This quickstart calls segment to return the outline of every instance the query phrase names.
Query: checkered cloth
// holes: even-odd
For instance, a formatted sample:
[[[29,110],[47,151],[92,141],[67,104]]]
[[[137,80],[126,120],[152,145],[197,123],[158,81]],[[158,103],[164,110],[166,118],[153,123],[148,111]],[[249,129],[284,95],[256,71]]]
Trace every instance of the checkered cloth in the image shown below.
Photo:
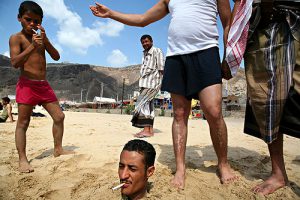
[[[226,55],[225,59],[230,67],[231,73],[232,76],[236,75],[237,71],[239,68],[246,48],[249,26],[249,20],[251,16],[252,10],[252,4],[253,0],[241,0],[240,4],[234,17],[228,36],[228,41],[226,47]]]

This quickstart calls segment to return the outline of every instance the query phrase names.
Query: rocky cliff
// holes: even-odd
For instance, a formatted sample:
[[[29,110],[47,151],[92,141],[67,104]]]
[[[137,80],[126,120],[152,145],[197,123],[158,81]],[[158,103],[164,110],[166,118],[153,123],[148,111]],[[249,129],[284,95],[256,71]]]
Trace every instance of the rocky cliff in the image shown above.
[[[138,90],[139,65],[124,67],[126,68],[113,68],[98,66],[94,66],[87,64],[58,63],[58,64],[49,63],[47,66],[47,79],[55,91],[57,98],[71,100],[80,101],[82,96],[82,101],[92,101],[95,96],[99,96],[103,90],[103,97],[122,99],[121,98],[124,78],[126,78],[124,86],[124,99],[127,99],[131,94],[132,96],[134,90]],[[0,96],[15,94],[15,86],[17,82],[19,74],[19,70],[11,67],[9,58],[2,56],[0,58]]]

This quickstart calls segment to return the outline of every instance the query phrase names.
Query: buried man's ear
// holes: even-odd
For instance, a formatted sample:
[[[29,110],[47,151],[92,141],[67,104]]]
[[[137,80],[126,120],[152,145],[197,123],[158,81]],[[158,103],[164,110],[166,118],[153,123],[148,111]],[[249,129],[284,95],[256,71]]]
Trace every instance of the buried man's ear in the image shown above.
[[[147,173],[147,178],[151,177],[153,174],[155,170],[155,167],[154,166],[150,166],[149,168],[148,166]]]

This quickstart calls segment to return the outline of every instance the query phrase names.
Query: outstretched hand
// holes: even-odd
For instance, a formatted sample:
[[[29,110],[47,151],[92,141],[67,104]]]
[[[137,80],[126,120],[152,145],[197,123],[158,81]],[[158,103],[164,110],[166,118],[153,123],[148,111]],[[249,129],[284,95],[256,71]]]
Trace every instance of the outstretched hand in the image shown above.
[[[231,71],[226,61],[224,59],[222,62],[221,68],[222,78],[226,79],[227,80],[231,79],[232,78]]]
[[[96,2],[96,4],[95,2],[96,6],[90,6],[90,10],[92,11],[93,15],[94,15],[98,17],[104,18],[108,18],[109,17],[109,13],[110,9],[103,5]]]

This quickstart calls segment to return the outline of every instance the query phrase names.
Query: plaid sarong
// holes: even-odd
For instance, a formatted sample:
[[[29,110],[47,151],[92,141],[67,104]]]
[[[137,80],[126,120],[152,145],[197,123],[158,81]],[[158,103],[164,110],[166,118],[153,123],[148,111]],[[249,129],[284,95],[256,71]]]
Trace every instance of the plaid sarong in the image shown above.
[[[286,100],[289,94],[291,87],[298,97],[300,93],[300,49],[299,45],[300,33],[300,20],[299,13],[292,9],[281,9],[278,6],[277,10],[282,18],[273,21],[262,27],[258,25],[255,30],[251,30],[252,36],[248,39],[248,43],[244,58],[245,60],[245,68],[248,90],[249,103],[251,107],[262,138],[268,143],[270,143],[275,140],[280,130],[280,124],[285,108]],[[299,138],[300,132],[300,126],[296,130]],[[295,115],[295,119],[298,123],[300,120],[299,114],[297,118]],[[245,128],[247,125],[247,110],[246,112]],[[299,105],[300,101],[295,103]]]
[[[135,109],[133,112],[133,116],[131,121],[133,126],[137,127],[142,128],[146,126],[153,126],[154,119],[155,115],[154,110],[154,98],[156,94],[157,94],[159,90],[154,88],[142,88],[138,97],[136,104]]]

